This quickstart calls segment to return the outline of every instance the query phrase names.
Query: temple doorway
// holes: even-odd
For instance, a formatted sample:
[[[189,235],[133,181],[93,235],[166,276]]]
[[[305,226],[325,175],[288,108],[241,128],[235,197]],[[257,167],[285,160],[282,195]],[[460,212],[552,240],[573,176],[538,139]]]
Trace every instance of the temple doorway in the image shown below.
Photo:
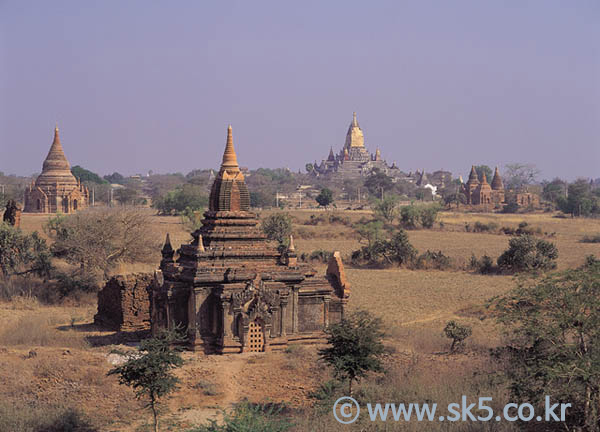
[[[263,327],[260,322],[256,321],[249,322],[248,333],[248,339],[247,344],[249,352],[264,352],[264,336]]]

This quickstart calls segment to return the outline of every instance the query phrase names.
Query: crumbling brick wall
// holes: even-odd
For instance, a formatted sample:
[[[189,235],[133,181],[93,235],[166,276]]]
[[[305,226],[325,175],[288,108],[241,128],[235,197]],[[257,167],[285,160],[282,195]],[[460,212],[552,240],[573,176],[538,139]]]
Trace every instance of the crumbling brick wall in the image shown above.
[[[134,273],[125,275],[119,275],[112,277],[98,294],[98,312],[94,318],[95,324],[121,331],[138,331],[150,329],[150,322],[151,286],[154,276],[150,273]]]

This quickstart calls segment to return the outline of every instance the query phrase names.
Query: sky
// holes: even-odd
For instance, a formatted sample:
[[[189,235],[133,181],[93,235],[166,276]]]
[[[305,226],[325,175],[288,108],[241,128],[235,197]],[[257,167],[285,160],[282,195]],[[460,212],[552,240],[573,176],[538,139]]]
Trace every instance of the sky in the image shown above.
[[[52,141],[53,128],[58,122],[63,148],[72,165],[79,165],[103,175],[117,171],[123,174],[182,172],[219,166],[225,143],[227,126],[231,123],[239,162],[248,167],[304,169],[306,163],[326,158],[330,148],[340,151],[354,110],[365,135],[365,145],[373,154],[378,147],[387,163],[395,162],[404,171],[445,169],[465,176],[473,163],[502,167],[512,162],[533,163],[541,170],[541,178],[600,177],[600,2],[596,0],[561,1],[545,0],[467,1],[463,0],[327,1],[61,1],[0,0],[0,171],[20,175],[38,173]]]

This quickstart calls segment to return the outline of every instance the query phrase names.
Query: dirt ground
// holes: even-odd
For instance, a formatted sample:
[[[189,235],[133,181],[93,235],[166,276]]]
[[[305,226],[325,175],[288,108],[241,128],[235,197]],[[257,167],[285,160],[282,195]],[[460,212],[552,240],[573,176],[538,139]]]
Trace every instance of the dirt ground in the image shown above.
[[[125,344],[116,344],[112,333],[96,328],[92,324],[96,306],[93,301],[77,305],[49,306],[28,299],[0,304],[0,401],[21,406],[71,406],[79,408],[102,431],[145,431],[149,417],[131,389],[120,385],[116,377],[106,375],[117,357],[112,351],[135,349]],[[516,283],[511,276],[485,276],[466,271],[423,271],[400,269],[373,270],[348,268],[348,277],[352,285],[349,308],[366,309],[382,317],[386,326],[386,344],[389,348],[388,362],[398,368],[407,368],[418,363],[420,381],[413,385],[420,388],[436,384],[451,371],[470,370],[486,360],[488,348],[495,346],[500,339],[498,330],[482,311],[482,306],[490,297],[506,292]],[[330,377],[324,366],[318,362],[316,345],[289,351],[258,354],[208,356],[198,353],[184,352],[185,364],[177,373],[181,380],[180,388],[167,400],[163,423],[170,430],[181,430],[220,415],[221,411],[242,400],[282,402],[300,410],[315,402],[307,395]],[[550,214],[506,215],[443,213],[440,218],[443,228],[438,225],[432,230],[409,231],[409,239],[419,251],[440,250],[457,261],[467,261],[472,254],[480,256],[486,253],[495,258],[506,249],[510,236],[465,232],[465,223],[494,221],[497,225],[516,227],[522,220],[541,229],[547,239],[558,244],[560,269],[580,265],[588,254],[600,255],[600,246],[580,242],[583,235],[600,233],[600,221],[557,218]],[[292,212],[295,221],[296,243],[299,253],[317,250],[339,250],[346,256],[359,246],[359,240],[350,226],[344,224],[304,225],[309,216],[320,212]],[[442,328],[449,319],[457,319],[474,327],[468,353],[456,356],[441,355],[448,349],[449,341],[442,336]],[[190,238],[177,217],[154,217],[156,237],[163,238],[169,231],[174,248]],[[22,228],[26,231],[41,230],[47,216],[23,215]],[[364,212],[340,212],[353,223],[368,214]],[[128,266],[118,270],[127,271],[140,268]],[[324,264],[314,264],[323,273]]]

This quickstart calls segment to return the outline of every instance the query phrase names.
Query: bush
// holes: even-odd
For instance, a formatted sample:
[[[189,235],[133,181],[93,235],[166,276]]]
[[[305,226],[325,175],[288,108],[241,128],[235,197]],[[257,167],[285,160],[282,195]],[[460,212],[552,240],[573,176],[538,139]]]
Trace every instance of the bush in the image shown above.
[[[399,266],[407,263],[415,259],[417,251],[411,244],[406,233],[403,229],[399,229],[391,238],[386,240],[378,239],[374,240],[368,245],[352,253],[352,260],[354,264],[359,265],[366,264],[378,266],[388,266],[394,264]]]
[[[152,206],[158,210],[161,215],[179,214],[183,212],[188,208],[196,211],[201,210],[207,206],[208,206],[208,196],[203,187],[189,184],[185,184],[176,188],[175,190],[170,191],[165,194],[160,196],[153,202]]]
[[[41,238],[37,232],[28,235],[23,233],[19,228],[15,228],[7,223],[0,222],[0,271],[4,277],[12,275],[24,275],[35,274],[41,276],[47,277],[52,269],[50,252],[45,240]]]
[[[487,232],[494,232],[498,229],[498,225],[494,222],[485,223],[477,221],[473,225],[472,229],[467,223],[465,226],[467,231],[470,232],[480,233]]]
[[[96,432],[97,430],[83,414],[76,409],[57,406],[41,406],[37,404],[28,406],[25,410],[22,405],[17,406],[6,402],[0,402],[0,430],[14,432]]]
[[[287,243],[292,232],[292,219],[288,213],[275,213],[262,220],[262,228],[267,237],[271,240],[275,240],[281,245]]]
[[[501,212],[505,214],[512,214],[517,213],[519,209],[519,205],[515,202],[511,202],[509,203],[504,205],[502,210]]]
[[[254,404],[244,400],[243,402],[236,404],[232,411],[223,411],[223,419],[220,423],[215,420],[209,420],[208,424],[197,427],[190,430],[187,432],[252,432],[256,431],[267,432],[284,432],[288,430],[293,426],[283,415],[284,405],[271,403]]]
[[[452,339],[452,343],[450,348],[450,352],[452,353],[456,352],[464,346],[465,339],[472,335],[472,331],[471,327],[466,325],[462,325],[452,320],[447,323],[443,331],[447,338]]]
[[[433,227],[440,209],[438,204],[415,206],[414,205],[404,206],[400,208],[400,225],[405,229],[416,229],[420,227],[428,229]]]
[[[445,255],[441,251],[433,252],[428,250],[416,258],[415,262],[414,267],[418,269],[429,269],[446,270],[451,267],[451,258]]]
[[[553,243],[525,234],[517,237],[513,237],[509,242],[509,248],[499,257],[497,262],[500,269],[511,272],[516,272],[538,270],[546,270],[556,268],[556,260],[558,257],[558,251],[556,247]]]
[[[585,235],[581,240],[582,243],[600,243],[600,233],[592,235]]]

